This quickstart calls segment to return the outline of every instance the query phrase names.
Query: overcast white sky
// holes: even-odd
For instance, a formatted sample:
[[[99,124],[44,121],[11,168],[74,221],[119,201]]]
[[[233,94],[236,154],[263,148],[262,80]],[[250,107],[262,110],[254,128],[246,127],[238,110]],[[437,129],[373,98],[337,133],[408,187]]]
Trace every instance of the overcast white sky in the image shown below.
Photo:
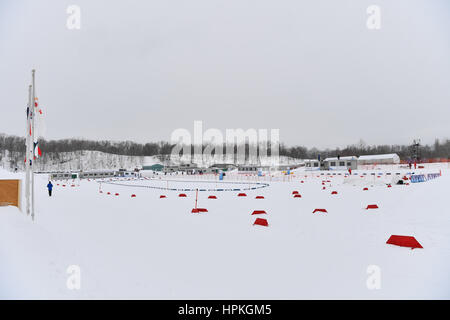
[[[169,140],[171,132],[179,127],[193,130],[193,120],[203,120],[205,128],[280,128],[280,139],[288,144],[322,147],[342,147],[362,139],[369,144],[409,143],[417,137],[430,144],[436,138],[450,137],[450,0],[403,1],[281,0],[172,0],[108,1],[0,0],[0,133],[23,135],[25,126],[25,108],[31,68],[36,68],[38,96],[46,111],[47,139],[75,137],[94,139],[133,140],[139,142]],[[81,7],[81,30],[67,30],[66,25],[66,9],[71,3]],[[366,28],[366,9],[371,3],[381,7],[381,29],[374,31]]]

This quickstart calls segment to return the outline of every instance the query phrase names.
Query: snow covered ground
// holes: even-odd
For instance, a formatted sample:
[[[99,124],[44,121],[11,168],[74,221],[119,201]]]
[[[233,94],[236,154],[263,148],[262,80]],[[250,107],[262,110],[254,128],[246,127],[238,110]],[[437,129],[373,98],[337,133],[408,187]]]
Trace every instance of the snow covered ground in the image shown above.
[[[442,171],[442,176],[428,182],[388,187],[384,184],[376,185],[374,176],[357,176],[363,183],[344,183],[344,176],[318,176],[309,172],[305,178],[299,170],[290,181],[269,181],[269,187],[246,191],[247,197],[237,197],[238,191],[224,192],[199,192],[199,207],[208,208],[208,213],[191,214],[195,198],[195,191],[185,191],[187,198],[178,198],[179,192],[104,183],[100,194],[98,182],[93,181],[69,182],[64,188],[61,182],[55,182],[53,198],[48,197],[46,189],[47,175],[37,176],[36,222],[14,207],[0,207],[0,298],[60,298],[64,299],[93,298],[206,299],[389,299],[450,298],[450,211],[448,207],[449,171],[446,165],[442,168],[428,168],[429,172]],[[386,244],[391,234],[414,236],[424,248],[415,250]],[[78,265],[81,271],[81,289],[71,291],[66,285],[68,277],[67,267]],[[379,267],[381,288],[369,290],[367,283],[372,264]],[[165,185],[162,181],[141,180],[125,182],[131,185]],[[268,219],[269,227],[252,225],[257,217]],[[198,182],[177,182],[178,187],[195,188]],[[255,210],[265,210],[268,215],[250,215]],[[367,204],[377,204],[379,209],[365,210]],[[315,208],[325,208],[327,213],[312,213]],[[298,190],[302,198],[292,198],[293,190]],[[211,194],[217,195],[217,200],[206,199]],[[254,199],[260,194],[266,199]],[[168,198],[159,199],[162,193]]]

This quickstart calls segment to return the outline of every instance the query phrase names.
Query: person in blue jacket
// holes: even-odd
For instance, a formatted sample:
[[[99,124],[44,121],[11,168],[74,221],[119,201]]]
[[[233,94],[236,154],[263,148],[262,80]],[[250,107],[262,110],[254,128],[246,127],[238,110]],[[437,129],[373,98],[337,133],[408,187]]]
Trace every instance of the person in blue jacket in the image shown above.
[[[50,198],[52,195],[52,191],[53,185],[50,180],[48,184],[47,185],[48,191]]]

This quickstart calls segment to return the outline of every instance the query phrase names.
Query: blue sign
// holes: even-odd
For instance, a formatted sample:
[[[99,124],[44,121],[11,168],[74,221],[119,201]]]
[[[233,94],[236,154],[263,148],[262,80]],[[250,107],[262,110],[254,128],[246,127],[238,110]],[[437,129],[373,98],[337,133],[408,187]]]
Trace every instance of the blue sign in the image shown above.
[[[426,179],[425,175],[421,174],[422,175],[412,175],[410,178],[411,183],[425,182],[426,180]]]

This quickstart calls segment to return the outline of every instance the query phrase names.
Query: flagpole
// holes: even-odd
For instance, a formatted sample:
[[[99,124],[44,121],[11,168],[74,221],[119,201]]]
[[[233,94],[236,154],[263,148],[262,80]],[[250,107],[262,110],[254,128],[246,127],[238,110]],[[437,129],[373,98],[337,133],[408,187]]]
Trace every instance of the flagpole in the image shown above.
[[[26,174],[25,185],[26,189],[25,189],[26,211],[27,215],[30,215],[30,157],[30,132],[31,128],[30,123],[30,113],[32,109],[31,98],[32,85],[29,85],[28,90],[28,108],[27,112],[26,133],[26,141],[25,164]]]
[[[36,96],[35,87],[35,71],[33,68],[32,73],[32,116],[32,143],[31,141],[32,149],[32,155],[31,178],[31,215],[33,222],[34,220],[35,215],[34,206],[34,169],[35,166],[34,162],[35,156],[34,152],[35,132],[35,116],[36,118],[35,109],[35,101]]]

